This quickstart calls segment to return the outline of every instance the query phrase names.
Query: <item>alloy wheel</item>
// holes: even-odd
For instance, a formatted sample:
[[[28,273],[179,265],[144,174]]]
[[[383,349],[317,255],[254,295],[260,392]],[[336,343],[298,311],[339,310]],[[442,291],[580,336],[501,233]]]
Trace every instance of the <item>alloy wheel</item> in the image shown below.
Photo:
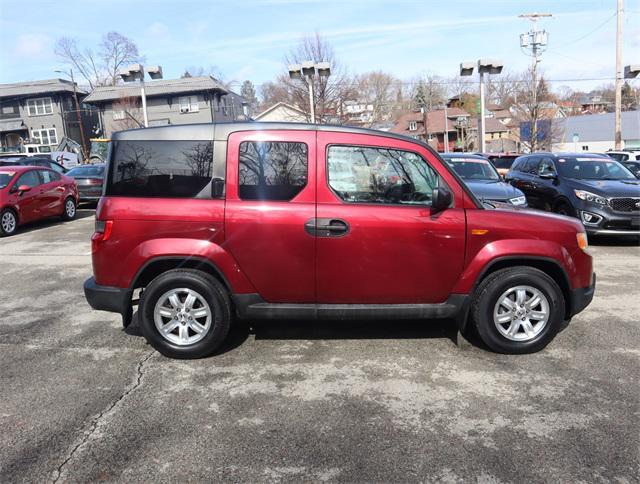
[[[68,199],[65,204],[65,211],[68,218],[72,218],[75,216],[76,208],[75,204],[72,199]]]
[[[155,326],[161,336],[172,343],[181,346],[192,345],[203,339],[211,329],[212,319],[212,312],[210,306],[202,295],[190,288],[175,288],[165,292],[157,301],[153,312]]]
[[[3,231],[7,234],[11,233],[15,230],[16,226],[16,219],[14,214],[10,211],[6,211],[2,216],[1,223]]]
[[[550,315],[550,307],[547,297],[538,289],[530,286],[520,285],[508,289],[499,297],[494,307],[493,316],[494,323],[501,335],[510,340],[520,342],[530,341],[537,337],[547,325]]]

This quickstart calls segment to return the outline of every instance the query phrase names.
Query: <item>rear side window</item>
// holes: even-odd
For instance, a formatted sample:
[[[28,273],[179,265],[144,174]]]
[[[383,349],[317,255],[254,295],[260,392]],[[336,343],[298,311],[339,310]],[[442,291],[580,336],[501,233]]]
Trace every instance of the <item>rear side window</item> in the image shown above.
[[[209,184],[212,175],[213,155],[213,141],[117,141],[113,143],[106,194],[112,196],[187,198],[195,197]]]
[[[432,191],[439,185],[439,177],[436,171],[428,165],[423,158],[412,152],[389,149],[351,146],[331,146],[328,150],[327,159],[328,181],[331,188],[344,202],[410,205],[431,205]]]
[[[40,175],[42,179],[42,183],[44,184],[60,180],[60,174],[57,173],[51,170],[40,170]]]
[[[302,191],[307,184],[308,172],[308,149],[306,143],[294,142],[268,142],[246,141],[239,144],[239,197],[244,200],[258,200],[287,201],[292,199]]]

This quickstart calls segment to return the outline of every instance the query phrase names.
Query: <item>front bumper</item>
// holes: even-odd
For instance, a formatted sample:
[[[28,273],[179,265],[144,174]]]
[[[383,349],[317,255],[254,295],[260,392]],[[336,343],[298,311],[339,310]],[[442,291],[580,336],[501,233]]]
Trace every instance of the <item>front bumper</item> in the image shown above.
[[[93,309],[114,312],[124,314],[127,312],[131,304],[131,291],[127,288],[122,288],[98,285],[93,276],[85,281],[84,286],[85,297],[90,305]]]
[[[640,235],[640,211],[628,212],[615,212],[608,207],[607,208],[593,204],[582,203],[582,207],[578,207],[578,216],[582,222],[588,234],[593,235],[624,235],[635,236]],[[589,223],[585,220],[585,214],[589,214],[594,215],[600,218],[595,224]]]
[[[596,275],[597,274],[593,273],[591,286],[585,288],[571,289],[571,312],[570,316],[574,316],[582,311],[590,304],[593,299],[595,291],[596,281]]]

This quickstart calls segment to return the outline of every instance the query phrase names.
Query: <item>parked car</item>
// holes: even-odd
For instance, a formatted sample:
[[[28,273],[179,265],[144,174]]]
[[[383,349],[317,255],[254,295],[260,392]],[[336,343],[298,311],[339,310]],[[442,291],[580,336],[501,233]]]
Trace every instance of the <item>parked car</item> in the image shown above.
[[[609,150],[605,154],[610,157],[620,162],[633,161],[640,161],[640,150],[622,150],[618,151]]]
[[[507,175],[506,180],[523,191],[526,195],[530,206],[578,218],[582,221],[587,231],[592,234],[640,235],[640,183],[628,169],[618,162],[604,155],[579,153],[536,153],[518,158]]]
[[[496,168],[501,177],[504,177],[511,167],[516,158],[520,156],[520,154],[514,153],[488,153],[483,155],[482,155],[491,161]]]
[[[66,175],[75,180],[78,188],[80,202],[94,202],[98,201],[102,193],[103,187],[103,182],[105,171],[105,164],[97,164],[92,164],[82,165],[71,169]]]
[[[622,164],[633,173],[636,178],[640,178],[640,150],[630,150],[626,151],[608,151],[604,154],[618,161]]]
[[[507,353],[525,353],[542,349],[570,317],[584,309],[593,297],[595,281],[584,228],[578,220],[527,210],[485,209],[453,169],[423,142],[396,134],[364,129],[308,124],[250,122],[172,126],[115,132],[107,168],[105,194],[98,203],[92,245],[94,275],[84,283],[85,295],[92,308],[122,313],[125,326],[131,319],[133,290],[142,289],[137,314],[142,333],[154,348],[170,357],[195,358],[210,354],[224,341],[234,316],[251,319],[455,318],[463,332],[469,319],[490,349]]]
[[[440,155],[454,170],[464,181],[478,199],[483,201],[507,203],[517,206],[527,206],[526,198],[523,192],[502,180],[496,169],[487,159],[477,155],[458,153],[445,153]]]
[[[48,168],[53,170],[61,174],[67,173],[68,169],[56,162],[51,160],[50,158],[38,157],[23,157],[1,160],[0,161],[0,166],[18,165],[27,166],[39,166]]]
[[[0,166],[0,236],[14,235],[19,225],[54,216],[61,216],[63,220],[70,220],[75,218],[78,199],[77,189],[74,180],[48,168],[17,165],[19,166]]]

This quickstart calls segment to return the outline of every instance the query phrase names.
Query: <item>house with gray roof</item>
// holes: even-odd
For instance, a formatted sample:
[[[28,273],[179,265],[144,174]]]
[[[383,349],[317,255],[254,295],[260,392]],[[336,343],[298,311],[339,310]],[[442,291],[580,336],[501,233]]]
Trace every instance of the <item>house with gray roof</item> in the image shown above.
[[[615,148],[615,122],[614,113],[606,113],[575,116],[555,121],[558,126],[557,132],[559,133],[557,142],[553,143],[553,151],[579,151],[602,152]],[[640,149],[640,111],[626,111],[621,113],[621,120],[623,148],[630,149]]]
[[[27,141],[40,143],[53,149],[66,136],[81,144],[80,128],[74,98],[74,83],[64,79],[43,80],[5,84],[0,84],[0,150],[5,151],[18,150],[20,145]],[[80,117],[86,135],[90,134],[92,124],[97,123],[97,116],[89,106],[81,106]],[[75,86],[81,103],[86,92]]]
[[[246,119],[243,98],[230,90],[210,75],[177,79],[164,79],[144,82],[149,126],[189,124],[239,120]],[[114,86],[96,87],[83,101],[98,108],[103,136],[109,137],[113,132],[143,126],[143,116],[141,104],[141,86],[137,83],[127,83]]]

